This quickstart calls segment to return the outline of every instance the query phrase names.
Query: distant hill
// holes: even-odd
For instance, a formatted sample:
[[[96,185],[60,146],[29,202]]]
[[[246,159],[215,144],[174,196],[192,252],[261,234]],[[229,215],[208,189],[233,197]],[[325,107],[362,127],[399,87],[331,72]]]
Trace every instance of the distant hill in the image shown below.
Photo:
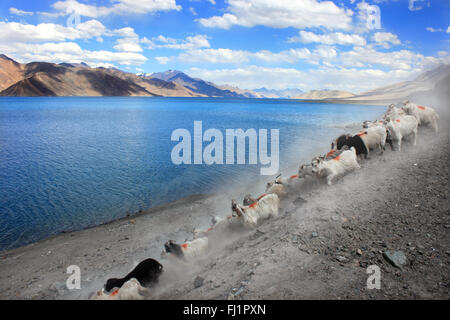
[[[227,86],[218,86],[213,83],[204,81],[204,80],[193,78],[180,71],[174,70],[170,70],[160,73],[155,73],[150,76],[150,78],[173,82],[185,87],[194,92],[201,95],[211,97],[224,97],[235,98],[256,97],[252,94],[249,95],[250,91],[241,91],[240,89]]]
[[[435,84],[432,89],[428,90],[415,92],[405,97],[409,100],[425,105],[433,106],[438,105],[447,105],[448,109],[450,106],[450,74],[449,74],[443,78],[438,76],[438,80]]]
[[[300,95],[304,92],[303,91],[299,89],[292,89],[290,88],[282,90],[270,89],[264,88],[260,88],[258,89],[254,89],[253,91],[265,98],[285,98],[290,99]]]
[[[375,101],[381,101],[385,102],[390,101],[401,101],[420,92],[433,91],[436,85],[442,81],[445,83],[445,79],[450,75],[450,65],[441,65],[432,70],[424,72],[411,81],[406,81],[379,88],[357,95],[345,100],[352,101]]]
[[[318,100],[336,98],[349,98],[354,96],[354,94],[350,92],[345,91],[333,90],[312,90],[308,92],[295,97],[293,98],[299,99],[303,99]]]

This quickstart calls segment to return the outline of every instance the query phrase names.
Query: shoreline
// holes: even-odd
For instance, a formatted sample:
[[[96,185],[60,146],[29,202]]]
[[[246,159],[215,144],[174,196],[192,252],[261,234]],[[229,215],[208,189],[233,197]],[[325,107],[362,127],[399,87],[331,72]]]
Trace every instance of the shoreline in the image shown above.
[[[9,254],[13,251],[35,245],[45,241],[60,237],[60,236],[90,230],[100,227],[109,225],[114,223],[119,222],[126,220],[137,218],[143,215],[148,215],[158,211],[168,209],[175,206],[186,203],[207,198],[214,196],[214,192],[213,194],[195,194],[162,204],[158,205],[132,213],[126,213],[125,216],[101,223],[94,225],[75,230],[62,231],[57,234],[49,236],[49,237],[33,242],[17,247],[6,249],[0,251],[0,256]]]
[[[345,104],[356,104],[372,106],[384,106],[388,104],[392,103],[392,100],[360,100],[362,101],[354,100],[350,100],[330,98],[324,99],[307,99],[285,98],[259,98],[237,97],[212,97],[170,96],[0,96],[0,100],[2,98],[164,98],[187,99],[212,99],[235,100],[261,100],[274,101],[278,100],[287,101],[295,101],[311,103],[322,103]]]

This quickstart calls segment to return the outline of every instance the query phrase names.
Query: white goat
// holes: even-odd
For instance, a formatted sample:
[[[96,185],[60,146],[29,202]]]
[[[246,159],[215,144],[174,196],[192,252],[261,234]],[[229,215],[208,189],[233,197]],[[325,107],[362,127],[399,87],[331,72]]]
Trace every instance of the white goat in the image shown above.
[[[257,227],[259,220],[278,216],[279,210],[279,206],[280,202],[279,197],[274,193],[266,194],[260,197],[258,201],[249,206],[241,206],[232,199],[232,208],[233,216],[237,216],[241,220],[244,225],[248,227],[253,228]]]
[[[364,130],[365,129],[378,126],[384,126],[384,121],[379,120],[371,121],[367,120],[365,121],[364,121],[362,126]]]
[[[275,181],[268,182],[266,186],[266,194],[270,194],[272,193],[277,194],[277,196],[281,199],[282,199],[288,196],[289,192],[298,184],[300,180],[298,175],[293,175],[288,178],[282,178],[280,173],[280,175],[275,179]]]
[[[339,176],[343,175],[356,169],[361,169],[357,161],[356,150],[353,146],[350,149],[343,152],[337,157],[330,160],[326,161],[322,158],[317,158],[316,161],[313,161],[313,172],[319,177],[326,177],[328,185],[331,185],[334,179]]]
[[[358,134],[360,136],[364,143],[367,149],[368,153],[371,151],[379,149],[381,149],[382,154],[385,149],[387,134],[386,128],[383,126],[376,125],[368,128]]]
[[[201,237],[184,243],[180,245],[175,243],[174,241],[170,240],[164,244],[165,249],[166,253],[170,253],[174,254],[177,258],[184,258],[188,260],[204,255],[208,249],[208,237]]]
[[[147,295],[148,297],[150,293],[149,289],[142,287],[138,281],[134,277],[123,284],[121,288],[115,290],[108,294],[103,290],[98,291],[94,299],[97,300],[143,300]]]
[[[407,114],[415,117],[419,125],[430,126],[438,133],[438,121],[439,117],[433,108],[430,107],[420,106],[405,100],[403,109]]]
[[[389,139],[390,139],[397,144],[398,151],[401,151],[401,146],[403,138],[408,136],[413,135],[413,144],[416,145],[417,139],[418,125],[418,121],[414,116],[410,115],[405,115],[394,121],[389,121],[386,126],[388,133]]]
[[[314,174],[312,171],[312,165],[310,164],[301,164],[299,168],[298,174],[298,178],[304,178],[308,176],[314,176]]]
[[[228,228],[232,226],[235,221],[234,220],[232,216],[228,216],[223,218],[216,216],[215,215],[212,219],[212,226],[205,230],[197,229],[196,228],[193,232],[194,236],[192,237],[195,239],[208,236],[208,237],[212,237],[217,234],[225,232]]]
[[[395,120],[402,116],[406,115],[406,112],[401,108],[397,107],[393,104],[390,104],[388,108],[383,117],[383,120],[387,120],[387,121],[391,120]]]

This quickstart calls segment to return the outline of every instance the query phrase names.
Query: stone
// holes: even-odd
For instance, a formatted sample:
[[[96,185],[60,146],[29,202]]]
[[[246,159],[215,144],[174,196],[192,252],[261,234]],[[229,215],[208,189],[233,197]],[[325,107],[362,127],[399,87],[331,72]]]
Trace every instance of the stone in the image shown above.
[[[194,287],[197,288],[202,286],[204,281],[204,278],[203,278],[199,276],[197,276],[194,281]]]
[[[348,261],[348,259],[346,257],[342,256],[336,256],[336,260],[342,263],[344,263]]]
[[[402,266],[406,264],[407,260],[406,255],[401,251],[386,251],[382,254],[385,259],[394,266],[401,269]]]

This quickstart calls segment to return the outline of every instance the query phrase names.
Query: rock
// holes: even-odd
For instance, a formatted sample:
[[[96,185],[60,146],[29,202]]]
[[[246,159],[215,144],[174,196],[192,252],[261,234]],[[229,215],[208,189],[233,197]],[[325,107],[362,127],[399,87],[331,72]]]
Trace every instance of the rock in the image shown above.
[[[238,289],[234,295],[234,297],[238,296],[239,295],[244,291],[244,287],[242,287]]]
[[[49,288],[50,290],[59,294],[63,293],[67,288],[66,283],[64,282],[53,282],[55,283],[51,284]]]
[[[362,254],[362,253],[361,249],[357,249],[356,252],[357,254],[361,256]]]
[[[402,266],[406,264],[407,260],[406,255],[401,251],[386,251],[382,254],[385,259],[394,266],[401,269]]]
[[[312,238],[318,237],[318,233],[316,232],[312,232],[311,235]]]
[[[197,288],[202,286],[204,282],[204,278],[203,278],[199,276],[197,276],[194,281],[194,287]]]
[[[293,201],[293,203],[296,207],[300,206],[308,201],[306,201],[306,200],[300,197],[297,198],[297,199]]]
[[[344,263],[348,261],[348,259],[346,257],[342,256],[336,256],[336,260],[342,263]]]

